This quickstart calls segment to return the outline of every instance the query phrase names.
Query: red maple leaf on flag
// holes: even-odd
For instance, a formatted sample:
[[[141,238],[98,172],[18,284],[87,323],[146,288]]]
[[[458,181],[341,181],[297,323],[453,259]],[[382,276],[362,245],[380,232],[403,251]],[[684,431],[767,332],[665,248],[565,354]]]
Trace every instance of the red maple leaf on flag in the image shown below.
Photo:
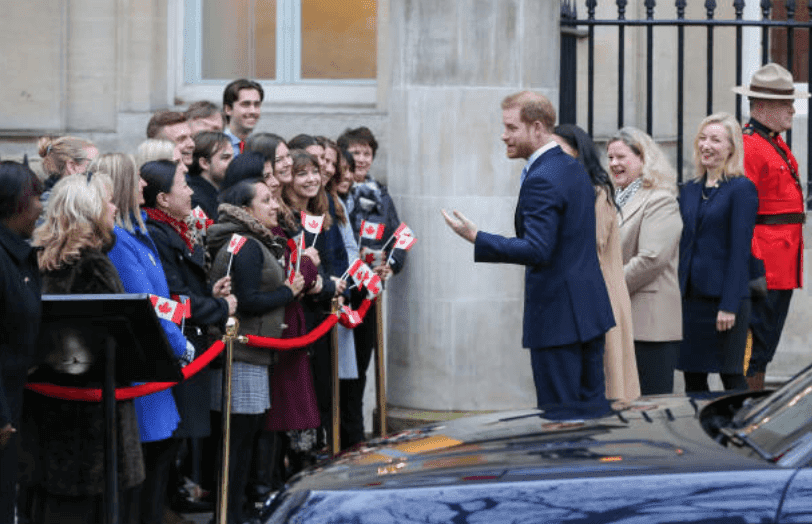
[[[309,223],[309,227],[314,228],[314,229],[319,227],[319,223],[316,221],[314,220]]]
[[[165,302],[164,302],[159,306],[158,307],[158,311],[164,314],[168,314],[172,309],[172,308],[169,303]]]
[[[376,228],[369,226],[368,228],[367,226],[366,232],[371,235],[375,233],[376,232]]]

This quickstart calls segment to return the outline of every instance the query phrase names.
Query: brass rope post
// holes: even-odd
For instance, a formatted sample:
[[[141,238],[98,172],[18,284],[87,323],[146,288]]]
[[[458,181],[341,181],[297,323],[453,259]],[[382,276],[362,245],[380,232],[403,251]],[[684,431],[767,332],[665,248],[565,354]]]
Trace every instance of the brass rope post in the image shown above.
[[[229,317],[226,326],[226,334],[224,338],[225,346],[225,356],[222,374],[221,401],[222,425],[222,444],[221,449],[222,463],[218,504],[218,516],[216,520],[220,524],[227,524],[228,492],[229,455],[230,443],[230,427],[232,384],[232,369],[233,347],[235,340],[238,339],[239,323],[235,317]]]
[[[338,335],[338,322],[331,330],[331,360],[332,382],[332,436],[330,444],[330,455],[335,456],[340,450],[340,393],[339,370],[338,362],[339,358]],[[332,314],[339,315],[339,305],[338,298],[333,298],[331,305],[331,310]]]
[[[380,433],[380,437],[385,437],[387,433],[386,382],[384,356],[383,310],[383,298],[384,292],[380,292],[375,306],[376,314],[377,342],[375,350],[376,382],[376,391],[378,418],[378,426]]]

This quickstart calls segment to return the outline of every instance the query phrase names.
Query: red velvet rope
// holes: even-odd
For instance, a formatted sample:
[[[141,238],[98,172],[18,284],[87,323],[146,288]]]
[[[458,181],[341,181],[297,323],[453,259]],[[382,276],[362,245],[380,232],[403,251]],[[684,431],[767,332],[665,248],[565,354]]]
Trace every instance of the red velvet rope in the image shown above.
[[[50,397],[68,400],[91,402],[100,402],[102,398],[102,390],[97,388],[82,388],[68,387],[44,383],[29,383],[26,387],[30,390]],[[116,400],[127,400],[165,390],[177,384],[177,382],[152,382],[141,385],[117,388],[115,394]],[[211,347],[191,363],[181,370],[184,380],[194,375],[206,366],[217,356],[222,352],[225,346],[223,341],[216,341]]]
[[[329,315],[321,324],[308,334],[303,336],[289,339],[270,338],[247,335],[247,345],[257,347],[279,350],[288,350],[304,347],[313,343],[327,333],[339,321],[339,317],[335,315]],[[30,390],[50,397],[68,400],[90,402],[100,402],[102,398],[102,390],[97,388],[79,388],[62,386],[45,383],[29,383],[26,387]],[[177,384],[177,382],[152,382],[140,385],[116,388],[115,396],[116,400],[127,400],[165,390]],[[188,365],[182,369],[183,379],[186,380],[200,371],[222,352],[225,347],[224,341],[217,341],[201,355]],[[362,321],[372,303],[369,299],[365,299],[357,311]],[[346,314],[341,314],[341,324],[352,329],[361,323],[348,318]]]

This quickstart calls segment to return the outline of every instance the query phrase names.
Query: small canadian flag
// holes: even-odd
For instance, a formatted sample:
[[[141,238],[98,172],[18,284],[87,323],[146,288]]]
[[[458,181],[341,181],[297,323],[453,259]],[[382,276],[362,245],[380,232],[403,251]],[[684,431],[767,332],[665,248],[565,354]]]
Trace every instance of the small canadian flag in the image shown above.
[[[341,309],[342,313],[346,318],[351,325],[356,326],[362,322],[361,317],[357,311],[353,310],[346,306],[342,306]]]
[[[176,324],[180,324],[184,317],[187,308],[182,304],[173,300],[150,294],[149,298],[158,317],[162,319],[168,320]]]
[[[371,239],[378,240],[382,239],[386,225],[370,222],[364,220],[361,225],[360,236],[362,238],[366,238]]]
[[[177,301],[183,309],[183,318],[191,318],[191,304],[190,297],[185,295],[176,295],[171,295],[172,300]]]
[[[288,271],[288,278],[290,283],[292,283],[295,277],[298,255],[298,245],[295,239],[288,239],[287,245],[290,255],[289,254]]]
[[[413,247],[416,242],[416,238],[412,236],[404,234],[397,238],[397,240],[394,246],[395,249],[401,249],[407,251]]]
[[[371,269],[363,262],[360,259],[355,261],[348,271],[349,274],[353,279],[356,284],[359,288],[363,286],[373,273]]]
[[[382,288],[382,283],[380,277],[373,273],[366,283],[366,287],[368,291],[369,298],[373,298],[377,297],[380,293]]]
[[[311,233],[316,234],[321,232],[324,219],[324,215],[315,216],[306,214],[305,212],[301,212],[301,222],[305,230]]]
[[[404,223],[406,222],[402,222],[399,226],[395,231],[393,235],[397,238],[399,238],[403,235],[406,235],[414,237],[412,230]]]
[[[200,206],[197,206],[192,212],[193,221],[195,229],[199,231],[201,235],[206,236],[207,228],[213,224],[214,224],[214,221],[210,219]]]
[[[368,265],[372,267],[376,267],[384,263],[384,254],[382,250],[373,250],[366,247],[362,247],[360,252],[361,260]]]
[[[243,236],[235,233],[232,236],[227,249],[228,252],[236,255],[246,242],[247,239]]]

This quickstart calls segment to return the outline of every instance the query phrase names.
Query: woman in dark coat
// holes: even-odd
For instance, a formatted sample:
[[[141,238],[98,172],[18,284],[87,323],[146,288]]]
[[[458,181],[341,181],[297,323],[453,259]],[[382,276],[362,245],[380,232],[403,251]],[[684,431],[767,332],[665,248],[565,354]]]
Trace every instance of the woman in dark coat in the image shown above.
[[[146,183],[144,190],[145,205],[141,208],[147,213],[146,227],[157,248],[164,270],[171,295],[178,301],[188,300],[191,308],[190,316],[183,324],[183,334],[195,347],[196,356],[202,355],[214,340],[209,335],[209,326],[224,327],[226,321],[236,310],[236,298],[230,293],[230,278],[224,277],[210,286],[207,273],[205,248],[197,242],[185,220],[191,212],[191,192],[179,164],[163,160],[145,163],[141,169],[141,177]],[[172,389],[181,420],[173,435],[177,439],[190,439],[192,454],[200,454],[199,440],[210,435],[210,376],[207,368],[179,384]],[[199,472],[191,480],[200,485]],[[180,477],[170,480],[180,484]]]
[[[0,326],[0,524],[14,524],[18,470],[18,429],[21,416],[23,391],[28,369],[33,365],[41,316],[40,279],[34,252],[26,241],[31,235],[42,209],[40,198],[43,188],[38,178],[27,166],[11,161],[1,161],[0,166],[0,298],[3,314]]]
[[[758,204],[757,189],[744,174],[743,160],[742,131],[734,117],[725,113],[718,113],[703,119],[694,142],[695,176],[680,189],[680,210],[684,224],[680,246],[679,280],[683,298],[683,336],[677,368],[684,372],[686,392],[708,391],[707,373],[720,373],[725,389],[746,389],[743,369],[750,310],[749,281],[750,251]]]
[[[38,437],[28,442],[41,462],[34,464],[35,483],[31,518],[36,523],[103,522],[104,466],[104,415],[101,403],[71,401],[32,395],[32,410],[26,410],[26,420],[36,431]],[[34,244],[42,248],[39,258],[44,294],[106,294],[125,293],[116,268],[106,254],[115,242],[114,233],[116,207],[112,202],[112,183],[108,175],[97,173],[90,180],[83,174],[67,176],[54,185],[43,225],[34,232]],[[145,477],[134,402],[129,400],[116,402],[120,500],[119,517],[121,522],[134,522],[137,515],[137,489]],[[91,385],[85,374],[93,367],[92,356],[86,346],[104,343],[104,333],[88,333],[64,328],[49,346],[44,365],[50,368],[56,380],[64,385],[85,387]]]

